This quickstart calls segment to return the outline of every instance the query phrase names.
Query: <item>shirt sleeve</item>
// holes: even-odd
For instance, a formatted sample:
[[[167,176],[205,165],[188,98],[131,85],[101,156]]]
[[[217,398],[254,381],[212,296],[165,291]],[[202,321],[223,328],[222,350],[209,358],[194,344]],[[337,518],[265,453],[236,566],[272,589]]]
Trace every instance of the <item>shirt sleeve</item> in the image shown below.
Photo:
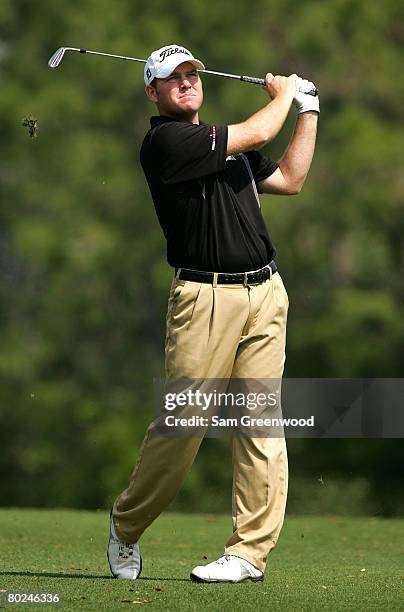
[[[197,125],[189,123],[173,121],[159,126],[153,136],[151,144],[157,154],[160,177],[163,183],[170,184],[201,178],[201,177],[223,171],[226,163],[227,139],[227,126],[211,126],[204,124]]]
[[[263,155],[259,151],[254,150],[245,152],[245,156],[246,156],[249,162],[254,179],[259,193],[262,193],[258,186],[258,183],[273,174],[279,166],[278,163],[273,161],[269,158]]]

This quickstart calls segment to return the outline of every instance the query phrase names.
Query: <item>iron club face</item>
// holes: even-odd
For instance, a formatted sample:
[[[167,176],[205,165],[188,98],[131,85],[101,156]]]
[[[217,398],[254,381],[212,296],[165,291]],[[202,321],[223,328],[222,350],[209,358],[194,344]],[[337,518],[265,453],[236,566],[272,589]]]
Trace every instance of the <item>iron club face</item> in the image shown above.
[[[70,50],[73,51],[79,51],[80,53],[80,49],[76,48],[66,47],[61,47],[52,55],[48,62],[48,66],[51,68],[55,68],[58,67],[62,60],[66,51]]]

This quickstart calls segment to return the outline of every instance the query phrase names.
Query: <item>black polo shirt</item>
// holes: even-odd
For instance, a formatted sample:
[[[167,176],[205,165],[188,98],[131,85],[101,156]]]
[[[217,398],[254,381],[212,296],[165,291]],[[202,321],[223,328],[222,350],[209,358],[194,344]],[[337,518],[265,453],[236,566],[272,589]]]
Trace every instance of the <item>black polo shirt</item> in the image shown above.
[[[146,177],[160,224],[167,240],[167,259],[170,266],[218,272],[239,272],[260,269],[275,257],[275,250],[268,235],[264,220],[261,213],[257,191],[257,183],[269,176],[277,169],[278,165],[255,150],[227,158],[227,126],[212,126],[201,123],[197,125],[162,116],[151,117],[151,128],[145,136],[140,153],[140,161]]]

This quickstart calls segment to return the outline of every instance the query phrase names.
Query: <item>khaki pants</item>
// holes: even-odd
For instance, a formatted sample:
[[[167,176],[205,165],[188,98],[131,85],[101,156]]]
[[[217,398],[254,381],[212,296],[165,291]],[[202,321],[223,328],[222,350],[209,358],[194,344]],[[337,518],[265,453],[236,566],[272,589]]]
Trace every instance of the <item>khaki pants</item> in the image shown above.
[[[168,378],[220,378],[281,379],[284,366],[287,311],[289,302],[280,274],[276,272],[271,279],[259,285],[216,285],[174,279],[171,287],[167,316],[166,355],[166,374]],[[283,523],[287,496],[288,476],[286,444],[284,438],[258,438],[232,437],[233,467],[233,533],[225,545],[225,553],[244,558],[264,572],[268,554],[276,544]],[[113,515],[118,537],[128,543],[136,543],[144,531],[174,498],[193,463],[201,442],[201,437],[165,437],[155,431],[155,422],[148,428],[128,487],[117,498],[113,507]]]

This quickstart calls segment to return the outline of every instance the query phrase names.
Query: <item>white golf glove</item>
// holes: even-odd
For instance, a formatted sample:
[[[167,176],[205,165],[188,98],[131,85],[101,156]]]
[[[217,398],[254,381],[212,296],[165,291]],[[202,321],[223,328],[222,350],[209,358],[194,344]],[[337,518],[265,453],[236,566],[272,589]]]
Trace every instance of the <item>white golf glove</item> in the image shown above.
[[[296,87],[296,93],[293,102],[297,109],[298,114],[310,111],[320,112],[319,103],[319,99],[318,95],[314,96],[305,92],[315,89],[315,85],[311,82],[302,78],[298,77]]]

